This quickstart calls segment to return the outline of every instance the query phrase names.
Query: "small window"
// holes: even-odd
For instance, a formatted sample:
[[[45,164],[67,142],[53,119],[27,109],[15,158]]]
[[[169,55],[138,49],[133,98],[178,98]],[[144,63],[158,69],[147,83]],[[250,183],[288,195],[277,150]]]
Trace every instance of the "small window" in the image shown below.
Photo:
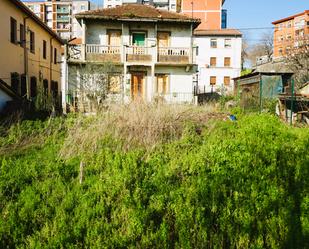
[[[171,4],[171,9],[176,9],[176,5],[175,4]]]
[[[224,60],[224,66],[226,67],[230,67],[231,62],[231,58],[229,57],[225,57]]]
[[[20,78],[18,73],[14,72],[15,73],[11,73],[11,87],[14,91],[14,92],[18,94],[20,91]]]
[[[210,79],[210,85],[216,85],[216,76],[211,76]]]
[[[81,10],[85,10],[86,9],[85,5],[81,5]]]
[[[283,52],[283,48],[281,46],[278,50],[279,54],[282,54]]]
[[[43,81],[43,86],[44,94],[47,95],[48,93],[48,81],[49,80],[45,79]]]
[[[199,47],[198,46],[194,47],[196,48],[195,52],[196,50],[196,56],[200,55],[199,54]]]
[[[46,59],[47,55],[46,56],[47,52],[47,43],[44,39],[43,41],[43,59]]]
[[[23,74],[22,76],[21,74],[21,95],[22,97],[26,97],[27,93],[26,78],[27,77]]]
[[[30,80],[30,97],[33,98],[37,96],[37,81],[36,77],[31,77]]]
[[[211,57],[210,60],[210,65],[211,67],[215,67],[217,63],[217,58],[215,57]]]
[[[58,95],[58,82],[56,81],[51,81],[51,92],[53,97],[56,98]]]
[[[57,64],[57,50],[58,49],[54,48],[54,64]]]
[[[224,84],[225,86],[229,86],[230,84],[230,77],[229,76],[225,76],[224,79]]]
[[[288,41],[289,40],[292,39],[292,35],[290,34],[289,33],[286,37]]]
[[[17,21],[13,18],[11,16],[10,23],[10,37],[11,43],[12,43],[16,44],[17,42]]]
[[[23,24],[20,24],[20,46],[23,47],[24,47],[25,43],[25,39],[24,36],[25,38],[25,34],[24,25]]]
[[[225,39],[225,48],[231,48],[231,46],[232,40],[230,39]]]
[[[35,33],[32,31],[30,31],[30,51],[31,53],[35,53]]]
[[[113,5],[108,5],[107,8],[111,8],[112,6]]]
[[[210,43],[211,48],[217,48],[217,39],[212,39],[211,38]]]
[[[53,47],[51,44],[50,51],[50,61],[53,62]]]

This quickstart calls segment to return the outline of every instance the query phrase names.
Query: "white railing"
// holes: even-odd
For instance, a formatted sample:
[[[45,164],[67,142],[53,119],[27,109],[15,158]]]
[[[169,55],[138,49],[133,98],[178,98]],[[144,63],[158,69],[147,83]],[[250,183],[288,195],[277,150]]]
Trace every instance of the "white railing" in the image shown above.
[[[68,51],[69,59],[72,60],[81,60],[83,59],[82,54],[83,48],[82,50],[82,45],[69,45],[68,47]]]
[[[151,48],[149,47],[142,46],[138,46],[132,45],[134,46],[126,46],[126,54],[135,55],[150,55],[151,53]]]
[[[174,56],[189,56],[190,54],[190,48],[180,47],[159,47],[158,49],[158,53],[159,55]]]
[[[86,53],[99,54],[120,54],[121,48],[120,46],[103,45],[95,44],[86,44]]]

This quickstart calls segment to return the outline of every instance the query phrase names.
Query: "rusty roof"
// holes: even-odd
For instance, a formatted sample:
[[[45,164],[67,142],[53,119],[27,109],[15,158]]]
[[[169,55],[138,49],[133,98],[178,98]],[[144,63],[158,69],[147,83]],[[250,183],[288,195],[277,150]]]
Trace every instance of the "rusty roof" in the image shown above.
[[[186,15],[168,11],[158,9],[152,6],[139,4],[127,4],[111,8],[106,8],[95,10],[88,11],[76,14],[75,17],[78,19],[101,19],[108,20],[131,21],[141,21],[146,20],[144,21],[167,22],[183,22],[192,23],[196,25],[196,26],[200,24],[200,19],[192,18]]]
[[[239,30],[235,29],[227,29],[213,30],[207,29],[209,30],[196,30],[194,31],[194,35],[199,36],[242,36],[242,34]]]

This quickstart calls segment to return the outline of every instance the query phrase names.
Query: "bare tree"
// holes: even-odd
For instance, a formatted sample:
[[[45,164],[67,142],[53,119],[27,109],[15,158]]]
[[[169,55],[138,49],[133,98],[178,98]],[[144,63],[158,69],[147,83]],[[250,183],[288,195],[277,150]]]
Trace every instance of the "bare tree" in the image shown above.
[[[286,52],[285,61],[286,65],[294,74],[295,86],[296,90],[302,87],[302,85],[309,81],[309,38],[304,36],[298,38],[296,38],[294,42],[294,46],[291,46]]]
[[[108,96],[109,92],[121,91],[121,81],[119,72],[117,72],[115,65],[111,63],[96,64],[92,63],[88,63],[84,64],[79,64],[75,66],[71,66],[69,72],[69,84],[70,92],[74,95],[74,99],[78,104],[78,108],[87,111],[91,110],[98,111],[102,108],[104,101]],[[116,77],[118,79],[112,79]]]

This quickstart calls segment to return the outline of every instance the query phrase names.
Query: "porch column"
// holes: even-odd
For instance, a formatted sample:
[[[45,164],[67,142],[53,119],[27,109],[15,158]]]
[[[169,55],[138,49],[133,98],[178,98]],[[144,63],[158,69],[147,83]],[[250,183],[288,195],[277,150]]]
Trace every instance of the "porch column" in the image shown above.
[[[81,20],[82,30],[82,39],[81,50],[81,54],[82,60],[84,60],[85,62],[86,56],[86,27],[84,19]]]
[[[152,101],[154,99],[155,95],[155,88],[156,90],[155,85],[156,85],[155,70],[155,66],[156,65],[152,64],[151,69],[151,75],[152,81],[151,79],[152,84],[151,91],[152,92],[150,101]]]

